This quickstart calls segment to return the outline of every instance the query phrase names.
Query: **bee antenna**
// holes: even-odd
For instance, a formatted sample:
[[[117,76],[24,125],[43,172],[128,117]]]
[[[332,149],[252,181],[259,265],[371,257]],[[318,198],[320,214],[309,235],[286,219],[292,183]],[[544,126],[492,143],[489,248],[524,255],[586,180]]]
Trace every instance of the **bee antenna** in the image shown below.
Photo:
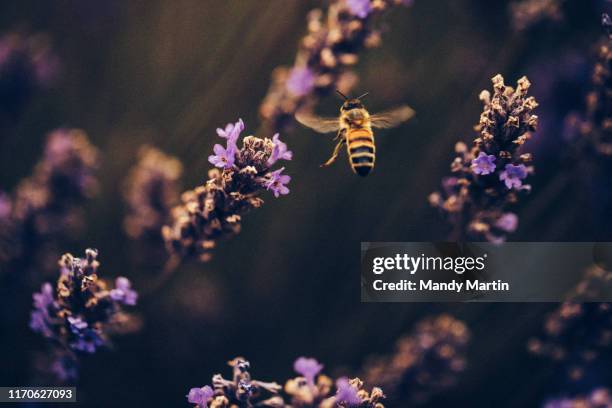
[[[345,99],[343,100],[348,100],[348,97],[343,94],[342,92],[337,89],[336,88],[336,92],[343,98]]]
[[[368,95],[370,93],[368,92],[365,93],[357,98],[357,99],[361,99]]]

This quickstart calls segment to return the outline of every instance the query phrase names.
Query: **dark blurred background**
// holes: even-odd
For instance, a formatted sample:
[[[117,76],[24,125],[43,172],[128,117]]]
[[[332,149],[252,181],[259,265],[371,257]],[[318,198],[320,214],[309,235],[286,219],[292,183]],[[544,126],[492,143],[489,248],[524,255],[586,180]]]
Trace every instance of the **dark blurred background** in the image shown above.
[[[448,172],[456,140],[470,141],[481,110],[478,93],[491,87],[489,78],[501,72],[509,85],[526,73],[532,82],[543,126],[529,147],[536,155],[532,194],[519,205],[520,226],[512,241],[611,241],[612,235],[610,165],[589,160],[576,163],[571,142],[561,137],[565,114],[582,108],[589,81],[594,45],[601,35],[600,15],[609,2],[567,0],[562,22],[545,21],[521,33],[513,30],[507,2],[486,0],[416,1],[413,7],[396,9],[386,20],[382,47],[365,52],[357,68],[360,78],[356,93],[370,92],[366,104],[372,112],[407,102],[418,112],[415,119],[400,128],[379,133],[377,168],[366,180],[353,176],[344,158],[327,170],[318,166],[329,157],[334,144],[326,137],[298,127],[281,135],[295,155],[286,170],[292,177],[290,195],[277,199],[267,194],[265,206],[244,217],[243,233],[218,247],[213,260],[206,264],[186,263],[158,292],[143,297],[138,310],[145,321],[142,332],[116,339],[116,350],[84,359],[79,389],[81,406],[188,406],[184,396],[191,387],[207,384],[215,372],[230,374],[224,362],[240,354],[250,359],[256,379],[282,381],[292,375],[292,360],[301,355],[317,357],[330,373],[355,373],[369,354],[389,353],[396,339],[424,317],[444,312],[466,321],[472,333],[467,367],[456,387],[431,399],[425,406],[519,406],[539,406],[548,396],[587,391],[595,386],[612,384],[611,360],[603,355],[583,382],[567,382],[559,366],[527,354],[525,341],[540,329],[551,304],[360,304],[359,299],[359,254],[361,241],[439,241],[447,238],[448,227],[426,201]],[[290,0],[232,1],[175,0],[123,1],[62,0],[45,2],[27,0],[0,2],[0,32],[18,29],[46,33],[62,63],[58,86],[34,93],[18,117],[2,123],[0,139],[0,189],[10,192],[21,178],[30,174],[42,151],[45,134],[61,126],[83,128],[102,152],[101,193],[87,205],[87,232],[65,243],[62,250],[80,255],[87,246],[99,248],[102,277],[128,275],[138,287],[154,277],[161,266],[146,249],[128,239],[121,228],[124,210],[119,187],[141,144],[148,143],[180,158],[184,164],[183,188],[191,188],[204,181],[209,164],[207,158],[216,140],[215,128],[242,117],[251,133],[259,129],[258,109],[275,66],[292,63],[299,37],[305,33],[305,13],[323,2]],[[14,304],[2,304],[15,316],[0,327],[0,386],[34,384],[33,359],[45,342],[27,329],[32,287]],[[320,114],[336,114],[339,101],[331,95],[316,108]]]

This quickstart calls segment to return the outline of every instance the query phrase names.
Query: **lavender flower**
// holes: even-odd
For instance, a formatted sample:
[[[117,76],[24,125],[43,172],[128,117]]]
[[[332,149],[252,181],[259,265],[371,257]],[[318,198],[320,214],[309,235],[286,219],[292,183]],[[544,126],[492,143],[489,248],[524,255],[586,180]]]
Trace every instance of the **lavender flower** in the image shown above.
[[[499,178],[502,182],[503,181],[508,189],[516,188],[517,189],[522,186],[522,180],[527,177],[527,170],[524,164],[519,165],[507,164],[506,163],[505,170],[500,173]]]
[[[286,144],[279,139],[279,134],[277,133],[273,136],[272,141],[274,145],[272,153],[268,162],[269,165],[273,165],[275,163],[279,160],[292,160],[293,155],[292,151],[288,150]]]
[[[272,172],[265,182],[265,186],[268,190],[272,191],[276,198],[280,195],[285,195],[289,194],[289,190],[286,186],[291,180],[291,176],[281,174],[284,169],[284,167]]]
[[[509,233],[513,232],[517,229],[518,225],[518,216],[513,213],[505,213],[496,221],[495,226],[501,230]]]
[[[274,171],[270,167],[279,160],[289,160],[292,154],[276,134],[271,141],[267,138],[261,139],[254,136],[243,137],[241,149],[237,145],[237,139],[244,127],[241,120],[235,124],[226,126],[225,130],[218,128],[218,134],[229,141],[226,149],[220,146],[226,154],[232,148],[231,160],[226,160],[221,169],[216,168],[209,171],[209,180],[203,185],[182,195],[182,204],[173,208],[171,222],[163,227],[162,234],[169,252],[174,255],[182,257],[196,255],[203,261],[210,259],[210,253],[219,238],[235,236],[240,230],[242,215],[255,208],[259,208],[264,202],[257,196],[265,189],[272,191],[276,197],[282,194],[288,194],[289,190],[286,186],[290,179],[287,175],[282,174],[283,168]],[[218,159],[211,157],[211,162],[216,165]],[[216,148],[216,153],[222,152]]]
[[[612,404],[612,396],[609,389],[601,387],[593,390],[586,396],[579,396],[572,398],[565,398],[550,400],[543,405],[544,408],[609,408]]]
[[[520,148],[531,136],[537,125],[537,116],[532,113],[537,106],[535,98],[526,96],[530,85],[526,77],[519,79],[516,89],[505,85],[501,74],[492,78],[494,90],[492,95],[487,91],[483,91],[480,96],[484,106],[477,129],[479,134],[470,150],[463,142],[458,142],[455,148],[458,155],[451,164],[452,177],[443,179],[442,190],[430,195],[429,200],[432,206],[439,208],[453,226],[452,239],[483,238],[492,242],[501,242],[512,229],[499,220],[506,214],[509,206],[518,201],[519,193],[530,192],[530,186],[523,183],[532,169],[528,165],[532,159],[531,154],[521,152]]]
[[[566,370],[568,378],[572,380],[578,380],[582,378],[586,367],[596,360],[600,354],[612,345],[612,303],[606,302],[602,303],[593,301],[602,298],[602,294],[610,290],[612,279],[612,272],[593,266],[585,272],[581,280],[563,302],[545,320],[542,334],[529,340],[528,349],[532,354],[550,359],[559,363],[569,363]]]
[[[300,357],[294,363],[294,371],[302,375],[310,384],[314,384],[314,379],[320,372],[323,368],[323,365],[319,363],[316,359],[312,358]]]
[[[496,159],[494,155],[488,155],[484,152],[480,152],[477,158],[473,159],[471,163],[471,168],[474,173],[478,175],[486,175],[492,173],[495,169],[495,159]]]
[[[93,196],[97,192],[98,182],[94,175],[98,165],[98,150],[91,145],[84,131],[73,129],[59,129],[48,135],[43,158],[37,165],[32,176],[19,183],[15,195],[13,217],[24,228],[24,234],[29,235],[28,239],[57,233],[78,226],[82,223],[82,218],[78,213],[78,207],[87,199]]]
[[[130,317],[123,312],[122,305],[126,304],[133,305],[136,301],[136,293],[131,290],[129,281],[125,278],[118,278],[119,287],[108,291],[106,283],[98,279],[98,270],[97,251],[88,248],[83,259],[76,258],[69,254],[63,255],[59,262],[60,268],[60,276],[55,287],[48,283],[43,284],[40,292],[33,295],[33,303],[34,309],[31,314],[30,326],[32,330],[51,340],[51,344],[55,347],[62,364],[62,359],[76,359],[77,353],[94,353],[101,347],[110,346],[110,334],[126,327]],[[123,295],[117,298],[117,290],[121,291]],[[68,373],[64,373],[61,377],[69,377]],[[70,366],[75,370],[76,362]]]
[[[346,0],[346,5],[352,14],[362,19],[364,19],[369,15],[372,10],[372,5],[370,0]]]
[[[357,378],[350,380],[344,377],[336,380],[336,390],[334,390],[334,383],[329,377],[319,374],[322,367],[316,360],[302,357],[296,360],[293,368],[313,379],[298,377],[287,381],[281,395],[282,388],[277,382],[264,382],[252,379],[250,372],[250,363],[242,357],[238,357],[228,362],[233,371],[232,380],[226,379],[219,374],[212,376],[213,391],[207,386],[200,388],[192,388],[187,396],[189,403],[196,404],[196,408],[209,407],[225,407],[246,408],[257,407],[280,408],[323,408],[340,407],[385,408],[381,401],[385,398],[381,389],[375,387],[369,392],[364,389],[362,381]]]
[[[208,161],[216,167],[224,169],[229,169],[234,165],[236,152],[236,147],[229,145],[230,141],[228,139],[228,146],[224,148],[224,147],[219,144],[215,144],[213,150],[216,155],[210,155]]]
[[[213,397],[214,393],[213,389],[207,385],[200,388],[192,388],[189,392],[187,396],[188,402],[194,404],[199,408],[208,408],[208,401]]]
[[[128,214],[124,220],[124,229],[131,238],[139,238],[146,237],[154,239],[161,239],[161,227],[169,221],[171,208],[178,204],[180,195],[179,182],[183,169],[181,163],[177,158],[170,156],[151,146],[144,146],[139,149],[137,164],[129,171],[124,188],[123,194],[127,205]]]
[[[136,304],[138,296],[137,292],[131,289],[131,282],[127,278],[123,277],[117,277],[115,283],[115,289],[110,290],[110,297],[114,300],[123,304],[132,306]]]
[[[335,381],[337,390],[335,398],[338,403],[349,407],[356,406],[360,405],[361,399],[358,395],[358,389],[352,385],[346,377],[342,377]]]
[[[573,113],[569,115],[567,122],[571,124],[572,132],[580,135],[584,140],[588,141],[587,146],[597,154],[605,156],[612,156],[612,30],[612,19],[605,13],[602,17],[602,24],[606,33],[598,43],[597,61],[593,69],[592,80],[592,90],[586,95],[586,111],[581,114]]]
[[[319,98],[337,89],[348,94],[356,81],[356,75],[351,69],[358,61],[361,49],[379,46],[381,42],[381,31],[373,27],[374,21],[371,17],[381,14],[395,6],[406,6],[411,4],[412,0],[331,0],[325,9],[314,9],[307,16],[307,33],[301,41],[292,67],[281,66],[274,70],[270,87],[260,107],[260,112],[266,128],[275,131],[285,129],[298,110],[309,110]]]
[[[400,338],[397,342],[395,352],[390,355],[370,357],[365,363],[362,374],[366,381],[375,381],[384,388],[390,399],[397,399],[400,393],[410,396],[415,402],[424,402],[435,393],[448,388],[455,384],[456,378],[466,367],[465,353],[470,337],[470,331],[464,323],[448,315],[444,314],[439,316],[425,319],[419,322],[411,334]]]

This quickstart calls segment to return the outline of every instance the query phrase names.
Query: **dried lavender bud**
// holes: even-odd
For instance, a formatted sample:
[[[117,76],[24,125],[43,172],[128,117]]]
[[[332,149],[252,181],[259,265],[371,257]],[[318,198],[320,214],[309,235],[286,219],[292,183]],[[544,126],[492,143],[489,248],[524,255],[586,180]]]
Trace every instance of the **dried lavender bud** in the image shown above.
[[[612,398],[609,388],[597,388],[591,391],[589,395],[585,396],[580,396],[573,398],[565,398],[550,400],[544,404],[544,408],[609,408],[612,404]]]
[[[400,5],[408,6],[412,4],[412,0],[332,0],[326,10],[316,9],[309,12],[307,19],[308,32],[301,40],[293,67],[279,67],[274,71],[270,88],[260,107],[260,113],[268,129],[283,130],[299,109],[311,109],[318,98],[331,92],[335,89],[348,93],[356,81],[356,75],[349,69],[358,62],[358,54],[362,49],[380,46],[380,31],[374,27],[373,19],[392,7]]]
[[[455,150],[458,155],[451,164],[452,176],[442,180],[442,190],[431,194],[429,198],[430,204],[439,209],[454,227],[452,239],[485,239],[492,242],[501,242],[505,240],[505,235],[515,230],[518,224],[518,218],[514,213],[508,212],[508,207],[518,200],[519,194],[529,192],[531,187],[523,182],[532,171],[530,164],[532,157],[521,150],[521,146],[530,138],[531,134],[536,128],[538,117],[532,113],[537,106],[535,99],[526,95],[530,85],[526,77],[519,79],[516,89],[505,85],[502,75],[498,75],[493,78],[493,95],[488,91],[482,91],[480,98],[485,105],[476,129],[479,134],[470,150],[461,142],[456,145]]]
[[[212,379],[212,387],[207,385],[200,388],[191,388],[187,396],[188,402],[195,404],[196,408],[245,408],[258,407],[281,408],[332,408],[336,407],[385,408],[381,402],[385,397],[381,389],[374,387],[370,393],[364,389],[362,381],[357,378],[350,380],[344,377],[337,379],[334,391],[334,382],[327,376],[319,374],[323,366],[314,359],[302,357],[298,358],[294,364],[295,371],[305,376],[291,379],[287,381],[284,390],[289,404],[281,393],[282,387],[274,382],[263,382],[252,379],[250,372],[250,363],[242,357],[238,357],[227,363],[233,368],[232,380],[225,379],[219,374],[214,375]]]
[[[519,0],[510,4],[513,25],[516,30],[522,30],[527,29],[536,24],[542,21],[549,20],[557,22],[563,20],[562,4],[565,0]]]
[[[131,238],[161,238],[161,229],[170,219],[170,212],[173,207],[178,204],[180,195],[179,182],[183,169],[181,163],[177,158],[170,156],[151,146],[142,146],[138,153],[138,163],[129,171],[124,190],[124,196],[128,209],[128,214],[124,221],[124,229]]]
[[[59,71],[59,59],[51,49],[49,39],[43,34],[30,35],[17,32],[11,32],[0,37],[0,104],[2,111],[12,116],[17,115],[36,89],[50,87],[56,81]]]
[[[470,338],[470,333],[465,323],[445,314],[432,318],[427,318],[417,323],[415,330],[411,334],[399,339],[394,353],[386,356],[373,357],[367,361],[363,369],[363,378],[369,382],[376,381],[385,391],[391,399],[397,399],[400,394],[411,398],[416,402],[424,402],[433,394],[448,388],[455,384],[458,375],[465,370],[466,364],[465,352]]]
[[[591,302],[609,289],[612,281],[612,273],[595,266],[585,272],[584,276],[564,302],[546,318],[541,337],[529,339],[528,350],[533,354],[547,358],[557,362],[568,363],[567,374],[571,380],[579,380],[584,375],[584,369],[612,344],[612,303]]]
[[[74,257],[70,254],[63,255],[59,261],[60,275],[55,286],[48,283],[43,284],[40,292],[33,294],[33,309],[31,313],[30,328],[48,339],[58,356],[53,369],[59,377],[73,377],[69,374],[76,369],[76,357],[80,354],[94,353],[101,347],[110,347],[110,336],[114,333],[129,330],[132,317],[123,311],[123,306],[136,304],[137,294],[131,288],[130,281],[123,277],[117,278],[115,289],[110,289],[106,283],[98,278],[99,263],[97,259],[98,254],[96,250],[86,249],[84,259]]]
[[[78,225],[81,221],[77,210],[80,205],[97,191],[98,183],[93,173],[98,167],[98,150],[91,145],[85,133],[81,130],[69,129],[59,129],[48,135],[43,158],[37,165],[32,176],[21,182],[17,187],[15,195],[13,218],[24,228],[25,239],[31,240],[36,237],[54,234],[71,227]]]
[[[182,203],[171,210],[171,223],[162,227],[162,234],[169,252],[180,257],[195,255],[203,261],[209,260],[217,239],[234,236],[240,231],[242,215],[255,208],[259,208],[264,202],[258,195],[264,190],[269,190],[276,196],[288,194],[289,176],[282,174],[284,168],[274,170],[270,168],[280,160],[290,160],[292,156],[285,143],[280,140],[277,133],[272,139],[249,136],[243,138],[241,149],[237,144],[245,124],[240,120],[234,124],[228,124],[225,129],[217,129],[218,135],[227,141],[225,147],[217,143],[214,147],[214,155],[209,156],[209,162],[216,167],[208,172],[209,179],[205,184],[183,193],[181,199]]]
[[[574,113],[569,115],[566,121],[569,133],[577,134],[587,140],[589,145],[599,154],[606,156],[612,156],[612,37],[610,33],[612,22],[608,14],[603,14],[602,19],[602,24],[606,32],[597,47],[597,61],[593,69],[592,80],[593,89],[586,96],[586,112],[582,115]]]

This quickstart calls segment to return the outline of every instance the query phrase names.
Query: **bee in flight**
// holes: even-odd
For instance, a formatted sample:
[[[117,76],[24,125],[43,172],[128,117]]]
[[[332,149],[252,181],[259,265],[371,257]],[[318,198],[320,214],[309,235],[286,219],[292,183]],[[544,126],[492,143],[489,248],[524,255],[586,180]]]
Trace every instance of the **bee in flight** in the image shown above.
[[[343,145],[346,143],[349,162],[353,172],[363,177],[367,176],[373,169],[375,161],[375,151],[374,136],[372,128],[390,128],[395,127],[414,116],[414,110],[407,106],[403,106],[377,114],[370,114],[366,109],[361,101],[368,93],[363,94],[357,98],[349,98],[340,92],[336,91],[345,100],[340,109],[340,114],[338,118],[325,118],[298,112],[295,117],[300,123],[320,133],[338,132],[335,138],[337,144],[330,159],[320,166],[325,167],[331,165],[336,159]]]

